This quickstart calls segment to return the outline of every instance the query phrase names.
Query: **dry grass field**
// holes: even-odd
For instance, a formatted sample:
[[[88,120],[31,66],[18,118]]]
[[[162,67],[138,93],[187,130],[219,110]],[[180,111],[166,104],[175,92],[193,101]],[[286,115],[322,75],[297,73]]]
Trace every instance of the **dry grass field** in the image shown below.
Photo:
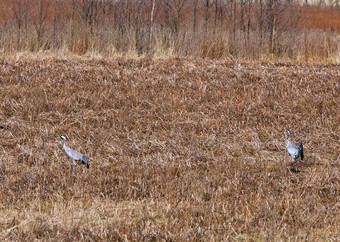
[[[0,238],[10,240],[122,240],[136,241],[145,240],[220,240],[251,239],[258,241],[270,239],[296,240],[335,240],[340,237],[340,181],[339,177],[340,161],[340,68],[336,65],[213,61],[181,59],[95,59],[75,57],[67,58],[17,58],[0,59]],[[67,137],[66,145],[90,156],[90,169],[67,170],[71,162],[62,149],[61,134]],[[295,171],[291,169],[293,160],[285,151],[286,129],[291,131],[294,145],[301,140],[304,145],[305,159],[298,163]]]

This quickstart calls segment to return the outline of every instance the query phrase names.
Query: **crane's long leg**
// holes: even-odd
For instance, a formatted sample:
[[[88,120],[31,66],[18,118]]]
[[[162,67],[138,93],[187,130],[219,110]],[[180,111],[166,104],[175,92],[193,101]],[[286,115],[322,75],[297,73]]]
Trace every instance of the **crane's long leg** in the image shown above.
[[[73,161],[72,159],[71,170],[73,170],[73,164],[76,168],[76,163],[74,159]]]

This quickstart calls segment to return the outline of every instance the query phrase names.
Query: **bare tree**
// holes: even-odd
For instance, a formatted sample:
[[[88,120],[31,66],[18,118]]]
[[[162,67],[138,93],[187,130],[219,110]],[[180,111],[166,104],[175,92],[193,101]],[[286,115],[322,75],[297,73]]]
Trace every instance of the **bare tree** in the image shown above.
[[[25,15],[29,14],[25,11],[23,4],[24,1],[22,0],[16,0],[18,1],[13,1],[11,5],[11,9],[10,9],[14,16],[16,22],[17,28],[17,35],[16,33],[17,38],[16,41],[17,45],[17,49],[20,49],[21,40],[21,36],[22,28],[25,16]]]
[[[75,13],[77,13],[83,21],[87,24],[90,29],[90,34],[93,35],[93,26],[95,21],[97,17],[98,4],[98,0],[72,0],[72,7]]]
[[[180,24],[182,20],[184,17],[184,13],[183,12],[184,8],[188,2],[188,0],[163,0],[165,3],[166,10],[169,14],[170,22],[170,27],[172,30],[174,34],[175,41],[175,51],[178,52],[179,38],[179,30]]]
[[[267,18],[267,30],[269,33],[269,47],[270,53],[273,53],[274,51],[274,41],[275,37],[276,21],[275,2],[275,0],[268,0],[267,3],[267,14],[266,12]]]
[[[227,8],[226,12],[229,20],[229,29],[228,27],[229,33],[229,52],[233,55],[235,52],[236,31],[236,27],[237,9],[237,1],[235,0],[230,0],[227,5],[226,8]]]
[[[150,18],[149,33],[148,47],[149,49],[151,44],[152,38],[152,36],[153,32],[152,34],[153,28],[154,16],[155,4],[155,0],[152,0],[152,5],[150,13]]]
[[[210,19],[210,0],[205,0],[204,9],[204,40],[206,40],[207,33],[208,29],[208,23]]]
[[[197,18],[197,14],[198,0],[194,0],[193,3],[193,10],[194,8],[193,15],[193,31],[195,37],[196,34]]]
[[[221,0],[215,0],[214,3],[215,8],[214,15],[214,36],[217,32],[217,21],[219,18],[221,22],[220,22],[222,26],[222,7]]]
[[[248,15],[247,22],[247,42],[249,45],[250,35],[251,19],[251,15],[252,11],[253,0],[247,0],[248,5],[247,8],[247,17]]]
[[[51,3],[50,1],[40,0],[36,0],[34,4],[38,7],[33,9],[35,10],[33,13],[32,19],[35,30],[36,31],[37,41],[38,48],[40,48],[42,43],[42,39],[44,34],[46,21],[47,16],[49,13],[51,9]]]
[[[146,10],[147,4],[147,2],[142,0],[134,0],[134,7],[135,7],[132,12],[132,14],[134,21],[135,44],[135,49],[139,55],[141,55],[146,45],[143,40],[146,34],[146,32],[143,27],[144,23],[145,23],[143,18]]]
[[[246,3],[245,5],[245,0],[240,0],[240,16],[241,14],[240,19],[240,28],[244,34],[245,31],[244,16],[245,7]]]
[[[54,1],[54,6],[53,21],[53,40],[55,44],[56,42],[56,38],[57,26],[58,16],[57,18],[58,10],[58,5],[59,1],[57,0]]]

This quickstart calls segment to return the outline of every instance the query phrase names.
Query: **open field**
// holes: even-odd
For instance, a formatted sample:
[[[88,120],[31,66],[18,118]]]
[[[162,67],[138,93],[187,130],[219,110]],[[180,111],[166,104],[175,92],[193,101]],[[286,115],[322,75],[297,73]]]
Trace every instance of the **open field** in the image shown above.
[[[0,59],[0,192],[0,238],[11,240],[100,240],[179,240],[282,239],[335,239],[340,237],[340,188],[339,184],[340,112],[340,68],[336,65],[319,65],[255,63],[178,59],[157,60],[145,59],[138,60],[126,59],[107,60],[78,58],[56,58]],[[63,151],[60,135],[67,136],[66,145],[90,156],[90,170],[60,170],[69,166],[71,161]],[[304,143],[305,159],[297,164],[297,172],[291,172],[292,159],[285,151],[286,129],[291,131],[294,145],[300,140]]]

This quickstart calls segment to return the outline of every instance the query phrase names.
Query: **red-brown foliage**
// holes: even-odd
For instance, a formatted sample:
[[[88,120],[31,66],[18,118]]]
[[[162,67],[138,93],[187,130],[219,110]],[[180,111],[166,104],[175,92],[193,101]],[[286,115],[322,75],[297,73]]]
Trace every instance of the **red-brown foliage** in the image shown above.
[[[302,10],[301,19],[299,23],[299,27],[301,28],[312,29],[331,30],[335,30],[339,31],[340,29],[340,8],[321,7],[313,6],[304,6]]]
[[[262,59],[277,59],[330,61],[339,62],[339,49],[338,32],[340,24],[340,16],[339,9],[326,7],[312,6],[301,6],[292,2],[289,6],[286,1],[273,1],[273,5],[269,6],[266,1],[259,3],[244,1],[245,5],[240,2],[209,1],[208,7],[205,1],[167,1],[155,0],[155,10],[151,12],[153,0],[143,1],[139,0],[129,1],[86,1],[82,1],[24,0],[20,1],[4,0],[0,2],[0,53],[13,53],[23,51],[69,51],[76,54],[97,53],[104,55],[116,54],[120,55],[171,56],[199,57],[217,59],[225,58]],[[195,8],[194,2],[198,4]]]

